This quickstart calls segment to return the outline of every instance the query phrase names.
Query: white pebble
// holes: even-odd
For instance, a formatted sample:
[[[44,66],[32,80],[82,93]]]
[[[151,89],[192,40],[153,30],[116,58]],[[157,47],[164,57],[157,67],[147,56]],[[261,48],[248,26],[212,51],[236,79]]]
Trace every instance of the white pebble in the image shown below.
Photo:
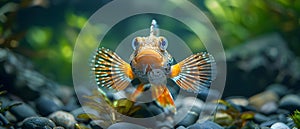
[[[290,129],[286,124],[279,122],[278,122],[274,124],[269,128],[274,129]]]

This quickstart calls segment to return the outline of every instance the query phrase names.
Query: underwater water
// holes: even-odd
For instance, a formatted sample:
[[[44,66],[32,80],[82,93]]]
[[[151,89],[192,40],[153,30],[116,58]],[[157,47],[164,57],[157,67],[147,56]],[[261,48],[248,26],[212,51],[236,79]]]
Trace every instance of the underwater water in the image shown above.
[[[104,128],[115,129],[124,128],[133,129],[154,128],[160,129],[211,128],[215,129],[230,128],[244,129],[251,128],[269,128],[273,129],[286,128],[300,128],[299,116],[300,104],[300,62],[299,58],[300,10],[300,2],[291,0],[257,1],[250,2],[245,0],[237,1],[203,0],[204,1],[190,0],[193,6],[202,10],[212,24],[206,25],[203,19],[203,23],[196,22],[193,18],[187,18],[188,23],[167,15],[150,12],[132,15],[121,20],[109,28],[110,18],[117,17],[117,8],[106,17],[98,17],[94,15],[97,10],[110,4],[110,0],[73,1],[42,0],[16,1],[5,0],[0,2],[0,116],[0,128],[19,128],[30,129],[38,128],[95,129]],[[151,98],[151,86],[144,86],[145,93],[134,99],[129,99],[142,81],[142,77],[133,79],[130,78],[130,82],[114,82],[118,86],[110,85],[114,90],[126,83],[130,86],[117,92],[101,86],[101,77],[98,86],[96,79],[97,74],[93,73],[93,59],[97,49],[103,47],[115,52],[132,68],[131,55],[134,51],[132,44],[134,38],[140,36],[145,37],[149,36],[151,23],[154,18],[157,22],[160,32],[159,36],[164,36],[167,41],[166,49],[172,56],[173,62],[168,65],[173,66],[193,54],[206,51],[214,57],[217,65],[216,80],[212,79],[212,75],[206,76],[203,82],[196,85],[187,79],[191,74],[179,83],[173,77],[153,83],[165,84],[170,94],[159,93],[165,95],[161,100]],[[206,44],[206,41],[220,42],[225,51],[223,60],[218,52],[211,52],[213,44]],[[174,2],[175,6],[161,2],[162,10],[166,10],[175,15],[175,11],[186,4]],[[77,42],[83,42],[82,49],[76,49]],[[212,64],[208,60],[209,73],[213,73]],[[92,17],[97,17],[103,23],[93,22]],[[165,78],[157,73],[153,78],[157,79]],[[78,63],[84,67],[74,67],[74,63]],[[216,31],[207,30],[211,25]],[[208,84],[198,90],[192,89]],[[134,7],[144,2],[131,4]],[[201,76],[193,80],[200,80],[205,76]],[[164,45],[157,50],[164,51]],[[107,74],[112,71],[108,70],[101,75]],[[156,3],[150,1],[149,6]],[[142,58],[142,62],[150,63]],[[106,77],[116,77],[112,74]],[[213,39],[214,34],[219,35]],[[186,64],[194,61],[188,60]],[[83,50],[80,54],[77,50]],[[198,31],[201,36],[196,35]]]

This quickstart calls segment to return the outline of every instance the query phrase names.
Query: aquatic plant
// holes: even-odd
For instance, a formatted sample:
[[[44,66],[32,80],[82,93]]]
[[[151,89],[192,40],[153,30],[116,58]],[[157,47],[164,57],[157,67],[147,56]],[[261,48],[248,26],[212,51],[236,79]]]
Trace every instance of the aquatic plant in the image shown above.
[[[93,120],[101,120],[103,121],[102,125],[107,127],[122,120],[122,116],[121,114],[128,116],[132,116],[135,112],[141,109],[141,107],[137,105],[132,101],[125,99],[126,98],[115,100],[111,100],[105,95],[107,94],[101,94],[103,93],[97,91],[93,91],[93,94],[90,96],[83,96],[88,100],[84,105],[90,108],[95,111],[96,111],[96,115],[95,113],[86,113],[80,114],[76,117],[80,119]]]
[[[15,103],[8,106],[2,107],[3,102],[1,100],[0,103],[0,112],[1,114],[5,113],[5,112],[10,110],[10,109],[14,107],[23,104],[21,103]],[[7,93],[7,91],[6,90],[2,90],[1,92],[0,90],[0,96],[1,96]]]
[[[0,114],[4,114],[7,110],[8,111],[14,107],[23,104],[21,103],[15,103],[8,106],[4,106],[3,108],[3,103],[4,102],[0,101]],[[0,90],[0,96],[4,95],[8,92],[6,90],[2,90],[1,92]],[[4,126],[7,128],[8,128],[14,125],[11,123],[9,123]],[[0,88],[2,87],[1,85]]]
[[[299,128],[300,128],[300,111],[296,110],[294,112],[290,117],[294,122],[296,127]]]
[[[223,126],[225,126],[229,127],[234,126],[240,129],[241,128],[245,127],[249,121],[250,120],[254,118],[255,113],[250,111],[245,112],[241,112],[237,109],[231,104],[228,102],[224,100],[218,100],[218,103],[223,105],[226,106],[226,109],[219,109],[215,116],[214,121],[219,124]]]

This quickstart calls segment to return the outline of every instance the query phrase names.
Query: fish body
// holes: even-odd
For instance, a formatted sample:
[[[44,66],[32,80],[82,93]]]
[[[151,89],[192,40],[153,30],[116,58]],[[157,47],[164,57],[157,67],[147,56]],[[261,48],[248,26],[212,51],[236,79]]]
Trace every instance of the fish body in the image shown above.
[[[216,64],[214,58],[209,53],[205,52],[194,54],[174,65],[173,57],[167,51],[168,42],[166,38],[159,35],[159,31],[158,26],[155,20],[153,20],[150,29],[150,35],[146,37],[135,37],[132,42],[132,47],[134,50],[130,58],[130,63],[128,63],[123,60],[114,52],[104,48],[99,48],[95,57],[94,55],[92,69],[96,77],[97,86],[102,87],[111,88],[118,91],[123,90],[130,84],[132,80],[136,78],[140,80],[140,83],[132,94],[130,99],[134,100],[144,91],[147,84],[150,84],[150,88],[152,93],[152,97],[155,102],[162,107],[175,113],[176,111],[176,107],[173,99],[167,87],[166,88],[168,78],[172,79],[175,83],[183,89],[188,91],[197,92],[204,88],[208,88],[216,76]]]

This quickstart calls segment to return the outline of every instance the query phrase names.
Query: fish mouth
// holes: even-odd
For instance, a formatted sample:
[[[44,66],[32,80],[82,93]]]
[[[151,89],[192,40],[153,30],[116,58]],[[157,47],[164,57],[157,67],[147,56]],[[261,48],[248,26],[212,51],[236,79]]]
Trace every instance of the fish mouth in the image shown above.
[[[145,73],[146,73],[152,70],[152,69],[156,69],[162,67],[163,58],[162,55],[154,50],[150,49],[145,49],[147,50],[144,50],[140,52],[136,55],[135,60],[136,64],[135,64],[137,69],[139,69]]]

